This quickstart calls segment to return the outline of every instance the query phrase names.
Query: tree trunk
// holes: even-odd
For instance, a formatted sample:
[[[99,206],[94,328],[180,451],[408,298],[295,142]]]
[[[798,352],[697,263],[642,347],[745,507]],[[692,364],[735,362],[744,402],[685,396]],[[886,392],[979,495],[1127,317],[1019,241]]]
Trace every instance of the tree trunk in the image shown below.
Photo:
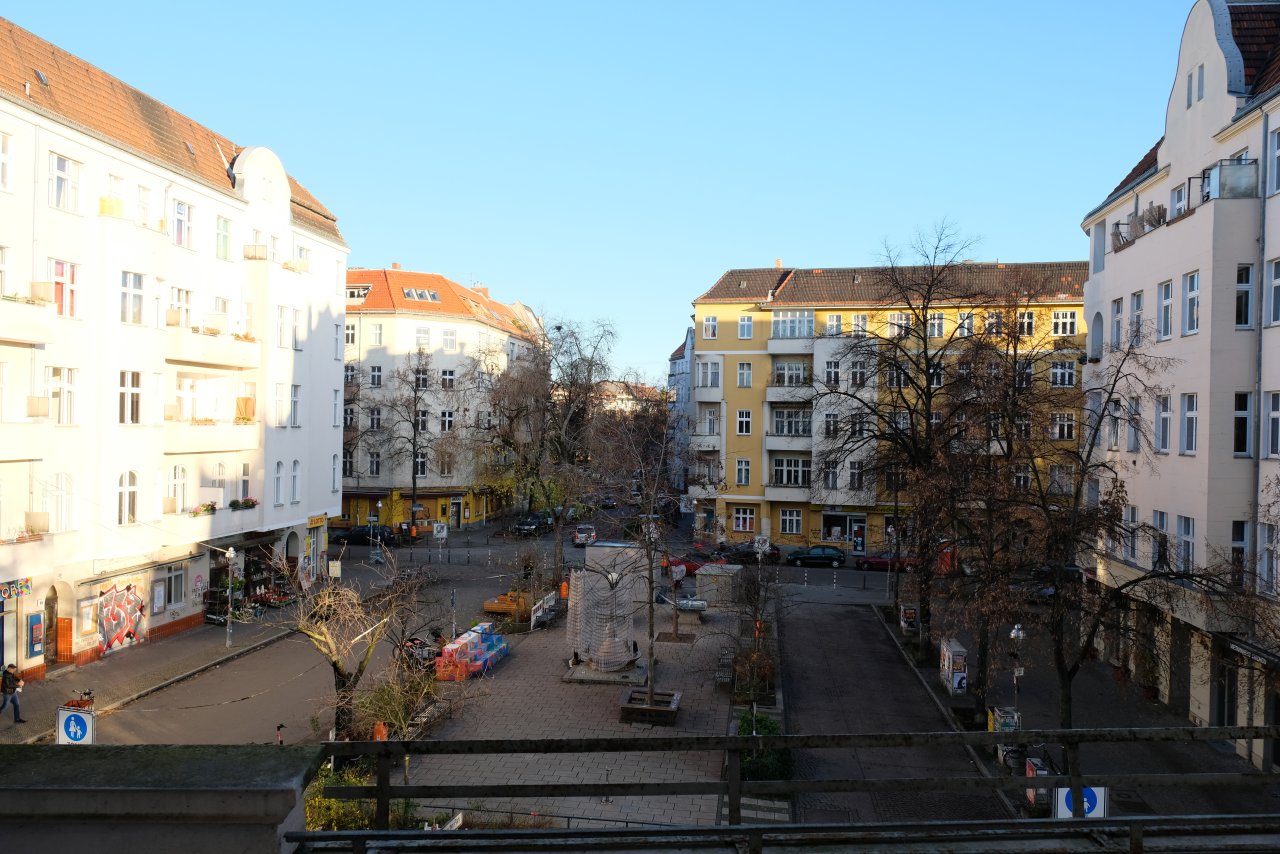
[[[345,671],[339,662],[330,661],[334,679],[335,697],[334,726],[335,739],[339,741],[354,740],[361,740],[354,728],[354,698],[355,684],[350,674]]]
[[[653,561],[653,555],[649,554],[648,567],[646,576],[647,584],[647,620],[648,638],[647,661],[647,704],[653,706],[655,701],[656,676],[655,633],[656,626],[655,603],[655,585]]]
[[[978,628],[978,645],[976,666],[973,671],[977,679],[969,684],[975,696],[975,722],[980,721],[985,715],[986,711],[990,669],[989,662],[991,647],[991,631],[990,618],[984,613],[980,620]]]

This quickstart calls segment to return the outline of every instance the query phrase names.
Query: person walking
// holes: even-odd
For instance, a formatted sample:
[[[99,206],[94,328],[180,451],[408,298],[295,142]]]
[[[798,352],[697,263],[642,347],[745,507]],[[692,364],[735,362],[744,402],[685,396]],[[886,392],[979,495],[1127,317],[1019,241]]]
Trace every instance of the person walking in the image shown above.
[[[25,682],[17,676],[16,665],[11,662],[0,676],[0,713],[4,710],[5,706],[12,703],[13,707],[15,725],[28,722],[21,717],[19,697]]]

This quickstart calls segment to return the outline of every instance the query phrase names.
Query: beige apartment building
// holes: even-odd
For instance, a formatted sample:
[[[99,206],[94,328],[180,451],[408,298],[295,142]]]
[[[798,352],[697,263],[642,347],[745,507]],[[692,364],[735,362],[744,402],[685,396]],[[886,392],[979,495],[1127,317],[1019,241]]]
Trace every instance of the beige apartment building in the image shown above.
[[[1098,579],[1111,585],[1160,565],[1183,569],[1227,567],[1241,591],[1247,585],[1266,599],[1276,599],[1277,518],[1266,510],[1280,462],[1280,156],[1280,3],[1198,0],[1191,6],[1180,45],[1161,139],[1082,222],[1090,242],[1090,270],[1085,292],[1091,354],[1102,368],[1109,353],[1134,341],[1152,355],[1177,360],[1174,370],[1153,380],[1159,387],[1130,409],[1151,428],[1152,447],[1128,447],[1111,452],[1117,466],[1127,473],[1129,535],[1098,561]],[[1108,644],[1104,654],[1133,673],[1155,665],[1160,672],[1139,677],[1156,685],[1161,699],[1201,725],[1280,723],[1280,654],[1275,641],[1236,619],[1222,601],[1192,597],[1184,607],[1160,609],[1134,602],[1135,619],[1149,626],[1158,656],[1140,655],[1142,645]],[[1239,742],[1236,749],[1261,768],[1280,768],[1280,748],[1270,741]]]

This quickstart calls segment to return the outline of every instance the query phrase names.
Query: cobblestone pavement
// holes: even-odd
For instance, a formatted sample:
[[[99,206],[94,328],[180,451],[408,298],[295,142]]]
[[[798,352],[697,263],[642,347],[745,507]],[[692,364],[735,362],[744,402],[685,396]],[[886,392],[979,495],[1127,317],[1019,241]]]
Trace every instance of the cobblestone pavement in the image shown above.
[[[568,653],[563,625],[516,638],[510,655],[486,677],[451,688],[465,696],[463,714],[442,724],[431,736],[437,739],[628,737],[725,734],[729,710],[728,696],[716,692],[712,678],[720,644],[717,633],[728,615],[713,615],[698,628],[696,643],[658,643],[658,688],[683,692],[676,726],[669,727],[619,722],[619,703],[624,686],[565,683]],[[500,783],[681,782],[721,779],[722,753],[632,753],[586,755],[445,756],[413,759],[410,778],[417,785]],[[423,809],[480,809],[546,816],[573,816],[572,826],[620,822],[707,825],[716,824],[716,796],[671,796],[663,797],[620,797],[607,804],[590,798],[486,799],[483,803],[447,800]],[[644,614],[636,615],[637,635],[643,637]]]

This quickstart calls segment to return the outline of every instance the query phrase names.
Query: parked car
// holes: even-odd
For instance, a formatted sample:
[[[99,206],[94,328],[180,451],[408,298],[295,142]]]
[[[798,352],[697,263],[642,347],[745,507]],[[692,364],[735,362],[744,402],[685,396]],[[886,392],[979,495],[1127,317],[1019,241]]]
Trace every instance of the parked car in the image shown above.
[[[597,537],[596,529],[593,525],[585,524],[581,524],[576,526],[572,536],[572,545],[576,547],[583,547],[596,541]]]
[[[834,568],[843,566],[845,562],[845,555],[840,549],[828,546],[812,546],[807,548],[794,550],[787,554],[786,563],[793,566],[830,566]]]
[[[879,552],[857,559],[857,568],[866,571],[891,571],[895,572],[912,571],[918,567],[918,561],[914,555],[900,553],[895,557],[893,550],[884,550]]]
[[[534,514],[520,518],[513,526],[512,531],[520,536],[539,536],[552,529],[552,524],[546,515]]]
[[[764,549],[762,554],[758,553],[753,543],[738,543],[726,547],[719,552],[726,563],[753,565],[757,563],[758,557],[766,564],[776,565],[781,559],[781,549],[776,545],[770,544]]]
[[[666,588],[659,588],[655,594],[655,602],[659,604],[674,605],[679,611],[700,612],[705,612],[709,606],[706,600],[698,599],[691,594],[683,591],[677,591],[673,600],[670,590]]]
[[[711,554],[700,551],[693,551],[682,555],[665,557],[667,566],[683,566],[687,574],[693,575],[701,567],[708,564],[722,564],[726,562],[723,556],[718,554]]]
[[[358,525],[347,529],[334,529],[329,532],[329,543],[339,545],[369,545],[375,541],[388,545],[396,545],[397,537],[393,529],[384,525]]]

